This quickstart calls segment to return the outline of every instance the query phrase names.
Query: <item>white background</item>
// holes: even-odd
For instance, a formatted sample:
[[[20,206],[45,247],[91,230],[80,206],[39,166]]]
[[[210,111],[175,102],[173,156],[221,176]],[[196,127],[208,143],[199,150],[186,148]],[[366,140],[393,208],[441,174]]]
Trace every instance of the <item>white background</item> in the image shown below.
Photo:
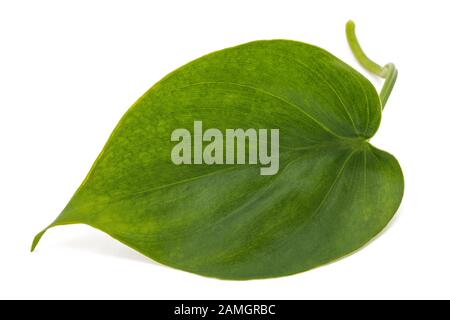
[[[450,298],[450,249],[449,170],[450,62],[448,1],[317,1],[232,1],[167,1],[37,1],[0,1],[0,298],[126,298],[168,299],[227,298],[244,299],[385,298]],[[351,18],[357,23],[357,32],[364,48],[373,59],[380,63],[395,62],[400,72],[398,82],[386,108],[380,130],[372,141],[375,145],[392,153],[400,160],[406,179],[405,197],[396,218],[384,234],[358,253],[336,263],[306,273],[280,279],[238,282],[209,279],[158,265],[96,230],[83,226],[60,227],[49,231],[34,254],[28,253],[33,235],[55,218],[83,179],[116,123],[131,104],[153,84],[170,71],[206,53],[252,40],[278,38],[294,39],[319,45],[359,69],[347,46],[344,31],[345,22]],[[368,75],[377,87],[382,83]]]

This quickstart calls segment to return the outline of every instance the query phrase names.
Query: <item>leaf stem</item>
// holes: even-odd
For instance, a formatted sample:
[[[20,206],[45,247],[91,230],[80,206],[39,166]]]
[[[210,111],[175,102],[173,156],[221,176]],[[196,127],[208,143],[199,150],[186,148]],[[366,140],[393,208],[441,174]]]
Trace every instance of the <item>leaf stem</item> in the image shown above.
[[[397,78],[398,72],[394,64],[391,63],[387,64],[383,67],[373,61],[366,55],[362,49],[356,36],[355,29],[355,23],[351,20],[347,22],[346,29],[347,40],[352,51],[355,57],[360,64],[368,71],[386,80],[383,85],[383,86],[379,95],[382,104],[382,108],[384,108],[392,91],[395,84]]]

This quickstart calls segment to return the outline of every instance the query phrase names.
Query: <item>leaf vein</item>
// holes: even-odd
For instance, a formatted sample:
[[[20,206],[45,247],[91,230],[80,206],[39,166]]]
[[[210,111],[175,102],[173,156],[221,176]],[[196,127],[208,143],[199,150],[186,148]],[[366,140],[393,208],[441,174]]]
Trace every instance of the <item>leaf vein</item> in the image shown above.
[[[194,86],[217,84],[218,85],[224,85],[239,86],[239,87],[251,89],[274,98],[298,110],[318,125],[324,130],[334,136],[341,139],[346,139],[346,137],[341,136],[336,133],[314,117],[305,111],[304,111],[302,107],[287,100],[277,95],[263,89],[258,88],[251,85],[244,84],[231,82],[211,81],[207,81],[205,82],[199,82],[191,84],[184,86],[179,89],[183,89]]]

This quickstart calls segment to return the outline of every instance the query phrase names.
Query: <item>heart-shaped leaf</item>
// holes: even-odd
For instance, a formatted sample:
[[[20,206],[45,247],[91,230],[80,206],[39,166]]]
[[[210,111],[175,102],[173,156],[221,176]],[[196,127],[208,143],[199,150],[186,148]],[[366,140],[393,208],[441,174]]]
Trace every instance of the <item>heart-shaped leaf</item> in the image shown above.
[[[149,257],[166,265],[203,275],[227,279],[245,279],[275,277],[297,273],[331,262],[360,248],[380,232],[389,222],[398,208],[403,194],[403,179],[400,167],[393,156],[372,146],[369,141],[379,127],[383,105],[387,100],[397,75],[395,68],[390,64],[383,68],[370,61],[361,50],[354,35],[353,24],[349,22],[347,32],[350,44],[357,58],[369,70],[387,79],[380,95],[365,77],[323,49],[303,43],[285,40],[257,41],[209,54],[176,70],[157,83],[136,102],[119,122],[88,175],[67,206],[49,227],[71,224],[86,224],[98,229]],[[194,132],[192,146],[199,147],[198,133],[193,127],[201,122],[203,129],[214,128],[223,133],[228,129],[279,129],[279,157],[272,158],[279,166],[269,174],[262,174],[261,165],[248,162],[244,164],[207,164],[188,153],[186,164],[174,164],[171,157],[177,143],[173,141],[174,130],[184,128],[184,132]],[[34,248],[48,228],[37,235],[33,243]],[[266,147],[275,144],[266,137]],[[250,149],[246,147],[246,156],[250,156]]]

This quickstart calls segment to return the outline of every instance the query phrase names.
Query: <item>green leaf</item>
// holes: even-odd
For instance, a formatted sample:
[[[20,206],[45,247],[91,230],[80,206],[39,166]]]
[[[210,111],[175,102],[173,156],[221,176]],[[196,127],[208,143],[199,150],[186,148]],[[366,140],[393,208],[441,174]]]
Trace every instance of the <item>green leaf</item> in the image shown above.
[[[390,80],[381,100],[372,84],[359,73],[323,49],[300,42],[281,40],[253,42],[209,54],[176,70],[157,83],[134,104],[118,124],[83,183],[60,215],[49,227],[71,224],[87,224],[104,232],[132,248],[165,265],[203,275],[225,279],[248,279],[276,277],[299,273],[343,257],[362,247],[383,230],[399,207],[402,198],[404,186],[401,168],[393,156],[372,146],[369,141],[379,128],[382,109],[395,81],[396,71],[392,65],[372,71]],[[175,165],[171,160],[172,147],[171,134],[177,128],[193,129],[194,121],[200,120],[205,128],[216,128],[223,132],[229,128],[279,129],[279,172],[274,175],[260,175],[260,165],[198,165]],[[350,22],[348,28],[349,40],[356,55],[363,65],[368,58],[357,54],[359,48]],[[46,229],[36,236],[32,250],[36,246]]]

